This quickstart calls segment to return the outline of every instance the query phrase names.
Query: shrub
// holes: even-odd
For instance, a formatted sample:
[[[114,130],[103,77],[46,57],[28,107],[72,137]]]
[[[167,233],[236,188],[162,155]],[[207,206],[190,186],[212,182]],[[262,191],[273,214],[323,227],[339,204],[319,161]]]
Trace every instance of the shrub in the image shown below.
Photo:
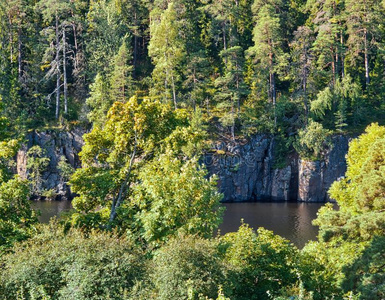
[[[13,253],[2,257],[2,268],[0,272],[0,299],[7,299],[121,299],[128,294],[136,281],[141,279],[145,274],[141,251],[132,247],[131,243],[110,233],[91,232],[85,237],[80,231],[72,229],[66,236],[56,222],[44,226],[42,232],[24,243],[16,245]]]
[[[224,280],[223,266],[217,250],[217,243],[214,241],[207,240],[194,236],[179,236],[171,240],[156,253],[153,262],[154,266],[152,276],[156,293],[156,299],[162,299],[166,300],[173,299],[196,299],[201,295],[216,299],[218,291],[218,287]]]
[[[276,296],[280,294],[281,289],[293,284],[297,281],[297,276],[295,270],[295,263],[298,252],[296,248],[285,239],[273,234],[272,232],[259,227],[257,234],[247,225],[243,224],[237,232],[226,234],[221,240],[224,253],[224,262],[226,263],[228,271],[226,284],[224,287],[225,294],[230,296],[231,299],[243,300],[264,299],[271,299],[271,296]]]

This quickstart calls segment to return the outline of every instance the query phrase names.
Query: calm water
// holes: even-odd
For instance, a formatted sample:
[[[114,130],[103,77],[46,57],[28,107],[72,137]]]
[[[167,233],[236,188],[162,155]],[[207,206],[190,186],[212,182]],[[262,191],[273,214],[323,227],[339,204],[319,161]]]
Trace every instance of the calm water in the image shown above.
[[[71,203],[70,201],[66,201],[62,200],[64,201],[32,201],[32,208],[41,212],[41,214],[38,218],[40,222],[44,223],[48,223],[51,217],[58,216],[59,216],[61,212],[67,211],[71,209],[72,207]]]
[[[253,228],[263,227],[290,240],[297,246],[302,248],[307,241],[311,240],[315,240],[319,229],[311,224],[312,220],[316,218],[316,215],[319,208],[325,204],[321,203],[302,203],[290,202],[268,203],[235,203],[223,204],[226,208],[224,217],[224,221],[220,228],[222,234],[229,232],[236,231],[239,227],[242,219]]]
[[[290,202],[268,203],[235,203],[223,204],[226,208],[224,217],[224,221],[220,228],[222,234],[233,231],[237,231],[242,219],[253,228],[263,227],[290,240],[299,247],[303,247],[306,242],[310,240],[315,240],[318,232],[318,227],[312,226],[311,222],[316,216],[317,211],[324,204],[316,203],[300,203]],[[62,212],[72,208],[70,201],[33,201],[33,208],[40,210],[41,214],[39,218],[41,222],[47,223],[51,217],[59,215]]]

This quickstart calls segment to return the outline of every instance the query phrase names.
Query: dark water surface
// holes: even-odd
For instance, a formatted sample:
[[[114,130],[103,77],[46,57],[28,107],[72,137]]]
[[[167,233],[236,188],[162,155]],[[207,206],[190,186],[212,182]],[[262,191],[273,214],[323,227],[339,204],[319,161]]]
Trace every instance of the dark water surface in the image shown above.
[[[61,212],[69,211],[72,207],[71,201],[64,200],[62,201],[32,201],[32,208],[41,212],[41,214],[38,218],[40,222],[44,223],[48,223],[50,219],[51,218],[55,216],[59,216]]]
[[[310,203],[284,202],[274,203],[258,202],[256,203],[228,203],[223,205],[227,208],[224,215],[224,221],[220,228],[222,234],[229,232],[236,231],[239,227],[242,219],[253,228],[263,227],[274,232],[274,233],[286,238],[293,242],[297,246],[302,248],[307,241],[311,240],[315,240],[318,233],[318,227],[311,225],[312,220],[316,218],[317,211],[325,203]]]
[[[253,228],[263,227],[290,240],[299,247],[303,247],[306,242],[310,240],[315,240],[318,232],[318,228],[312,225],[311,221],[316,218],[316,213],[323,203],[310,203],[282,202],[276,203],[259,202],[255,203],[229,203],[223,204],[226,208],[224,216],[224,221],[220,228],[222,234],[229,232],[236,231],[240,227],[241,218]],[[32,208],[42,211],[39,217],[39,222],[47,223],[51,217],[58,216],[61,212],[69,210],[72,206],[70,201],[33,201]]]

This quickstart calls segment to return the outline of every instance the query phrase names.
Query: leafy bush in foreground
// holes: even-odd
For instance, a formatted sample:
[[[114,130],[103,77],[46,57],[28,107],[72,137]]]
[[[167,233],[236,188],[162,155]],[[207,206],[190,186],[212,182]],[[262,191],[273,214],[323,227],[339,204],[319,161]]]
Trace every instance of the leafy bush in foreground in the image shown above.
[[[130,292],[136,281],[144,276],[144,262],[141,251],[132,247],[130,242],[109,233],[91,232],[88,236],[84,236],[80,231],[71,231],[66,235],[62,234],[62,229],[53,228],[58,224],[52,223],[43,228],[43,232],[23,244],[19,244],[14,247],[14,253],[4,256],[1,261],[2,267],[0,273],[0,299],[7,299],[124,299]]]

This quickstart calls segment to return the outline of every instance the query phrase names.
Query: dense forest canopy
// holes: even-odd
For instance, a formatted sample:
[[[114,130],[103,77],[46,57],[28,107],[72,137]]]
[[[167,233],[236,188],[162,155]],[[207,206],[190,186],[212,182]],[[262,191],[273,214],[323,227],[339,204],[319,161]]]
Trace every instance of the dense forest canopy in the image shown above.
[[[222,1],[197,0],[151,1],[102,0],[98,1],[66,0],[44,0],[38,1],[20,0],[4,1],[0,3],[1,79],[0,86],[3,108],[2,115],[11,119],[13,127],[26,129],[66,122],[90,122],[102,126],[107,112],[114,101],[125,102],[133,95],[150,97],[180,108],[195,109],[200,106],[209,121],[234,138],[236,133],[274,132],[284,138],[309,124],[309,119],[319,122],[328,129],[343,131],[363,127],[372,121],[384,118],[384,101],[382,97],[384,86],[385,58],[384,54],[385,32],[381,22],[385,13],[382,1],[283,0],[261,1],[256,0]]]

